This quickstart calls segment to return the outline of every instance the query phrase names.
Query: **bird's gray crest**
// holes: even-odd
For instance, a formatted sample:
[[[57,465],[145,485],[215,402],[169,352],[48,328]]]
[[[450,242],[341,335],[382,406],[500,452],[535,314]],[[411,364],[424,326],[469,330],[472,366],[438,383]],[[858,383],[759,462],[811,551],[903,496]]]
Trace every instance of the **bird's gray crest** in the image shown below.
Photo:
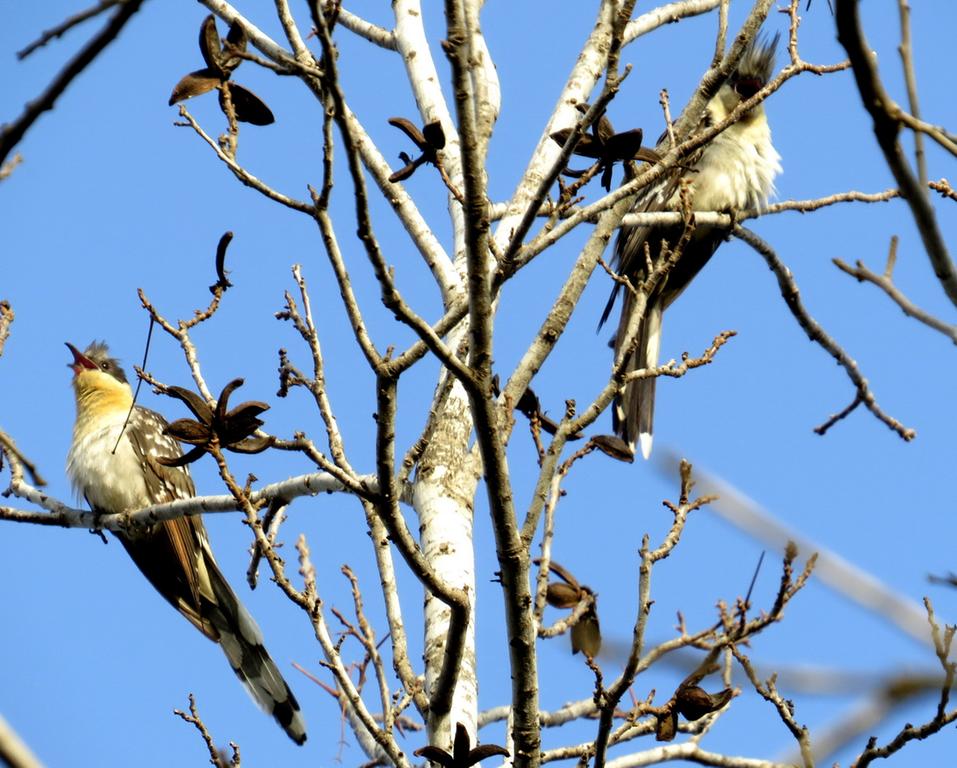
[[[780,33],[775,33],[772,38],[762,34],[757,36],[746,49],[738,65],[736,74],[738,78],[755,78],[765,84],[770,80],[774,69],[776,54],[776,49],[780,39]]]
[[[105,341],[98,341],[94,340],[87,347],[82,354],[92,361],[98,364],[101,369],[123,383],[128,383],[127,377],[117,358],[111,357],[108,345]]]

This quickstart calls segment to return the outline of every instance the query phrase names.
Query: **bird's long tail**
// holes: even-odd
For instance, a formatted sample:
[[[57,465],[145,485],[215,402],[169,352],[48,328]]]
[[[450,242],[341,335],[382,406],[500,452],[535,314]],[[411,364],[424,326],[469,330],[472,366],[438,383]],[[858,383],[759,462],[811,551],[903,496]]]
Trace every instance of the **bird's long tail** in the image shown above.
[[[239,601],[214,561],[207,559],[206,564],[210,584],[216,597],[216,606],[211,606],[207,618],[219,633],[218,641],[235,673],[256,703],[274,718],[292,740],[301,745],[306,739],[305,724],[297,701],[263,644],[263,636],[254,619]]]
[[[240,602],[217,565],[200,517],[185,517],[162,523],[134,537],[118,533],[118,537],[133,561],[159,593],[203,634],[221,646],[231,666],[255,702],[266,712],[270,714],[296,743],[301,744],[306,740],[305,726],[295,698],[264,646],[262,634],[256,622]]]
[[[652,447],[656,377],[648,377],[628,383],[616,400],[613,415],[613,429],[634,449],[637,441],[643,457],[648,460]],[[627,372],[656,367],[658,363],[663,306],[658,301],[650,301],[641,322],[638,343],[627,366]]]

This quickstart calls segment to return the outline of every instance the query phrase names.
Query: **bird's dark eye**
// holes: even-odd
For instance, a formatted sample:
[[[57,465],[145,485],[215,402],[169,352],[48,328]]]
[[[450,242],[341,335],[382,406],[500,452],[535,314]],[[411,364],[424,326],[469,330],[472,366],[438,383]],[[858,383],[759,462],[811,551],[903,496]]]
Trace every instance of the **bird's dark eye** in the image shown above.
[[[747,77],[736,77],[732,82],[732,87],[742,99],[747,99],[751,97],[765,85],[759,78]]]
[[[110,366],[108,361],[105,361],[100,364],[100,368],[105,371],[108,371]]]

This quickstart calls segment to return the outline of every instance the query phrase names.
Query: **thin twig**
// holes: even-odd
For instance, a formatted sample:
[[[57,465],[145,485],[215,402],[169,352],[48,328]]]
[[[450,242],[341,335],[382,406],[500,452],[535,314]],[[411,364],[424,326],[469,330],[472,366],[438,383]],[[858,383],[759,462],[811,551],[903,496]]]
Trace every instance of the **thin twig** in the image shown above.
[[[113,6],[126,2],[126,0],[100,0],[97,4],[74,14],[55,26],[43,32],[37,39],[16,53],[17,59],[22,61],[36,50],[53,40],[62,36],[71,29],[103,12]]]
[[[857,260],[853,267],[849,265],[840,259],[834,258],[833,262],[840,270],[862,282],[869,282],[883,290],[894,303],[898,305],[905,315],[911,317],[946,336],[957,345],[957,325],[947,323],[914,304],[894,283],[892,277],[892,267],[882,274],[878,274],[869,269],[861,260]],[[891,253],[895,252],[892,246]]]
[[[901,41],[897,49],[901,57],[907,90],[910,112],[916,119],[920,119],[920,112],[916,74],[913,58],[910,17],[911,9],[907,0],[898,0],[901,31]],[[918,172],[918,178],[923,188],[927,186],[928,178],[923,136],[923,132],[918,131],[914,132],[914,146],[915,162]]]
[[[884,412],[878,404],[866,380],[861,373],[856,361],[839,346],[809,314],[801,301],[797,285],[790,271],[778,257],[770,245],[751,231],[737,224],[732,233],[747,243],[764,258],[769,267],[775,273],[782,296],[795,319],[811,340],[826,350],[844,369],[856,389],[855,402],[836,417],[832,417],[815,429],[815,433],[823,435],[832,426],[851,412],[857,405],[862,404],[889,428],[907,442],[915,438],[916,432]]]
[[[659,560],[666,558],[677,544],[691,509],[689,502],[689,495],[691,488],[691,465],[683,461],[680,468],[680,497],[678,505],[671,505],[675,520],[661,545],[653,551],[650,546],[650,537],[646,533],[641,541],[640,556],[638,596],[639,601],[630,652],[620,677],[603,694],[599,709],[599,723],[594,745],[595,757],[595,768],[601,768],[604,764],[616,706],[637,675],[644,647],[646,626],[651,607],[651,577],[654,564]]]
[[[16,153],[7,161],[0,164],[0,182],[1,182],[10,177],[17,166],[22,162],[23,158],[20,153]]]
[[[937,709],[934,717],[924,724],[917,726],[908,723],[885,746],[878,746],[876,737],[871,737],[865,749],[855,761],[851,764],[851,768],[864,768],[877,759],[884,759],[896,753],[911,741],[923,739],[939,731],[957,719],[957,708],[947,711],[950,693],[957,676],[957,663],[949,660],[952,644],[957,628],[949,625],[942,631],[936,620],[933,608],[929,599],[925,598],[924,602],[935,650],[944,673]]]
[[[728,23],[728,16],[730,0],[721,0],[719,7],[717,31],[715,42],[715,49],[711,64],[712,67],[717,66],[720,62],[724,55],[726,46]]]
[[[395,714],[391,701],[391,693],[386,676],[383,662],[379,650],[374,631],[365,614],[359,580],[349,566],[343,565],[340,570],[350,582],[356,616],[359,626],[357,637],[364,648],[366,652],[368,660],[372,663],[380,693],[383,727],[386,732],[391,732],[395,721]]]
[[[794,542],[801,552],[818,552],[815,578],[832,590],[891,624],[909,637],[924,645],[928,644],[926,614],[917,603],[893,590],[874,575],[856,567],[818,542],[803,536],[800,532],[785,525],[775,516],[737,488],[715,475],[710,475],[698,468],[695,477],[699,491],[717,496],[710,508],[724,520],[766,546],[783,553],[790,542]],[[669,478],[682,457],[672,453],[661,452],[658,459],[658,468]]]
[[[234,755],[233,760],[229,760],[224,753],[217,747],[211,734],[200,716],[194,695],[189,693],[189,713],[174,708],[173,713],[186,722],[194,726],[200,734],[210,755],[210,763],[217,768],[227,768],[231,765],[239,765],[238,758],[238,748],[233,744]]]
[[[325,425],[331,455],[338,466],[353,474],[353,470],[346,457],[342,436],[325,383],[325,367],[318,332],[313,317],[311,300],[301,266],[297,264],[293,266],[292,273],[298,287],[303,307],[301,315],[291,296],[287,293],[286,297],[287,311],[297,330],[309,348],[313,363],[313,378],[305,383],[315,399],[317,407]]]
[[[0,429],[0,455],[5,455],[11,464],[12,479],[14,480],[21,476],[24,469],[28,472],[34,485],[41,487],[47,485],[45,480],[38,471],[35,464],[20,451],[12,437]]]
[[[946,179],[943,178],[936,182],[932,181],[928,182],[928,186],[941,194],[942,197],[957,201],[957,193]]]
[[[897,182],[903,196],[910,206],[913,217],[936,275],[949,299],[957,307],[957,271],[937,222],[937,217],[926,192],[907,164],[899,139],[902,112],[886,92],[878,74],[873,54],[864,37],[860,22],[858,0],[836,0],[835,14],[839,40],[848,52],[863,105],[871,116],[875,135],[889,167]]]
[[[750,661],[737,645],[733,644],[729,647],[735,658],[739,663],[757,693],[774,706],[780,718],[797,742],[805,768],[814,768],[815,763],[810,740],[810,734],[806,726],[800,725],[794,717],[793,704],[781,696],[776,687],[776,675],[772,675],[768,680],[762,683]]]
[[[184,105],[180,104],[179,111],[181,116],[187,121],[186,125],[194,130],[215,152],[219,158],[233,173],[241,183],[259,192],[266,197],[296,211],[312,216],[314,212],[314,206],[286,195],[274,189],[252,174],[236,161],[234,157],[224,150],[219,143],[206,133]]]
[[[349,719],[355,733],[367,754],[374,759],[381,755],[398,768],[409,768],[410,764],[395,740],[393,734],[379,727],[375,718],[366,706],[359,691],[344,664],[327,625],[317,590],[315,568],[311,560],[311,554],[304,535],[300,535],[296,547],[299,553],[300,573],[303,577],[304,587],[302,593],[292,590],[291,585],[284,586],[284,591],[307,610],[317,639],[322,647],[327,660],[325,664],[334,674],[341,693],[341,700],[350,706],[342,708]]]
[[[750,209],[736,212],[735,219],[739,223],[745,220],[791,211],[806,213],[839,203],[854,202],[874,203],[887,201],[900,197],[899,189],[894,188],[876,193],[852,191],[837,193],[819,198],[802,200],[789,200],[771,204],[761,209]],[[628,213],[622,220],[622,226],[653,225],[663,225],[681,223],[682,212],[670,211],[641,213]],[[696,219],[699,224],[710,224],[727,227],[731,225],[731,217],[726,213],[702,211],[695,211]],[[941,180],[928,182],[928,187],[937,191],[946,196],[957,200],[957,194],[950,187],[945,178]],[[495,220],[503,217],[506,212],[506,203],[494,203],[491,208],[491,219]],[[539,210],[539,217],[554,215],[557,206],[546,202]],[[583,209],[573,206],[562,211],[562,215],[566,217],[580,213]],[[600,214],[597,210],[584,219],[588,221],[597,221]]]
[[[143,0],[127,0],[96,35],[78,52],[54,78],[44,92],[37,98],[29,102],[20,117],[0,128],[0,167],[3,166],[9,154],[43,112],[53,109],[55,102],[77,76],[115,39],[126,24],[141,7]]]

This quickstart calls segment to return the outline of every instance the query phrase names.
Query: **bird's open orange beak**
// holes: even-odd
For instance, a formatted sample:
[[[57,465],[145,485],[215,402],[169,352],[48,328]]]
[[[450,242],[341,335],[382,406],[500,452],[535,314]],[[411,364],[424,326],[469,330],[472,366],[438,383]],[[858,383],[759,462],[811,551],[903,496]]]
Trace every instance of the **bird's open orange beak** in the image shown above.
[[[65,344],[72,353],[74,357],[73,362],[66,365],[73,370],[75,376],[85,369],[97,369],[98,367],[95,363],[78,350],[75,346],[68,342]]]

